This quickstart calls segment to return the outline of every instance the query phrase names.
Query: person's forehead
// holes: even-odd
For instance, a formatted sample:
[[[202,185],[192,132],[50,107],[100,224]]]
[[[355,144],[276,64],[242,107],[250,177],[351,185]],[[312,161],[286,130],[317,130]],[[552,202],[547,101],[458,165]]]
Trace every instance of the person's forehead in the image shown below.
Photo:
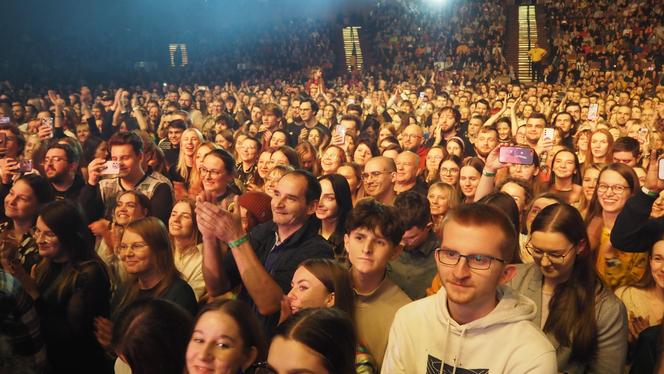
[[[298,175],[290,174],[286,174],[280,178],[277,187],[278,190],[283,193],[300,197],[304,197],[306,190],[307,180],[303,177]]]
[[[378,171],[383,171],[387,169],[387,163],[385,160],[379,159],[371,159],[366,163],[365,168],[365,172]]]
[[[129,144],[123,144],[119,145],[115,145],[111,146],[111,154],[114,155],[121,155],[134,154],[134,150],[132,146]]]
[[[46,156],[57,156],[64,157],[66,154],[64,150],[59,148],[52,148],[47,151]]]

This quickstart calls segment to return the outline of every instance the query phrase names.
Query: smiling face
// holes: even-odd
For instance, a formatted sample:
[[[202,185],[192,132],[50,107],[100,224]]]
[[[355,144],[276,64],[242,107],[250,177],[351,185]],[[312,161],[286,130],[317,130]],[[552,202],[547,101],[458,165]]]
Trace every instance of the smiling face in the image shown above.
[[[565,151],[557,153],[555,159],[554,159],[552,168],[556,178],[562,179],[571,178],[576,171],[576,166],[574,154]]]
[[[66,254],[57,236],[46,224],[41,217],[38,217],[35,227],[35,231],[34,238],[38,247],[39,254],[42,258],[46,258],[56,262],[60,262],[66,259]]]
[[[233,179],[233,175],[227,171],[223,160],[213,154],[209,154],[204,158],[202,166],[200,170],[201,178],[204,190],[211,193],[219,195],[223,194]]]
[[[441,181],[450,185],[455,186],[459,180],[459,175],[460,169],[458,165],[454,162],[450,160],[446,160],[441,163],[439,171],[439,176]]]
[[[119,225],[124,226],[137,219],[144,217],[147,213],[145,208],[141,207],[135,195],[131,193],[125,193],[119,197],[116,203],[116,207],[114,213],[115,223]]]
[[[321,167],[324,174],[330,174],[335,172],[341,164],[343,155],[343,150],[336,147],[328,147],[323,154],[321,158]]]
[[[604,170],[599,177],[596,190],[599,202],[604,212],[611,213],[617,213],[621,211],[625,204],[631,193],[629,185],[626,179],[619,173],[613,170]],[[624,189],[623,191],[619,192],[615,189]]]
[[[459,184],[462,192],[464,196],[468,199],[474,197],[481,175],[474,167],[468,166],[463,166],[460,171]]]
[[[157,260],[155,255],[151,249],[141,236],[138,234],[129,230],[125,230],[119,248],[120,254],[119,256],[127,272],[132,275],[139,276],[155,271],[157,266]]]
[[[191,338],[187,347],[186,356],[187,370],[189,374],[235,374],[247,368],[256,357],[256,348],[245,349],[239,326],[233,318],[223,311],[207,311],[198,319]]]
[[[195,156],[194,155],[198,146],[201,142],[201,139],[196,131],[191,129],[187,129],[183,134],[181,138],[181,143],[180,145],[184,154],[187,158],[191,158]]]
[[[309,308],[325,308],[334,306],[334,293],[331,293],[319,279],[307,269],[303,266],[299,266],[294,273],[291,284],[291,289],[287,296],[288,298],[292,314],[296,314],[301,310]]]
[[[322,220],[329,219],[333,219],[337,217],[338,213],[338,206],[335,193],[333,189],[331,181],[327,179],[320,180],[321,190],[321,194],[316,211],[316,217]]]
[[[274,195],[271,201],[272,214],[274,223],[280,226],[290,228],[299,228],[306,220],[310,215],[314,213],[317,206],[318,200],[307,203],[305,196],[307,186],[307,182],[305,178],[299,175],[293,174],[289,174],[282,177],[279,181],[273,193]]]
[[[22,180],[18,180],[11,188],[4,201],[4,205],[5,215],[9,218],[15,220],[32,220],[37,214],[37,210],[39,206],[38,202],[33,190],[28,183]]]
[[[427,197],[430,204],[430,211],[432,216],[441,216],[446,214],[449,209],[449,202],[450,196],[449,192],[441,188],[435,187],[431,187],[428,192]]]
[[[176,238],[188,239],[193,236],[194,230],[193,213],[190,206],[187,202],[182,201],[174,205],[168,222],[169,234]]]

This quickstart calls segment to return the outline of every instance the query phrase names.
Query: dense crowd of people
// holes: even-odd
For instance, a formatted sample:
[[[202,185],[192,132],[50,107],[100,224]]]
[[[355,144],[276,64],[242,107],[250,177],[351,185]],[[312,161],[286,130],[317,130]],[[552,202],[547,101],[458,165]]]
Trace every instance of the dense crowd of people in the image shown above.
[[[372,15],[372,28],[390,31],[373,35],[378,66],[347,78],[328,79],[321,67],[330,62],[329,39],[312,23],[302,29],[309,42],[281,37],[285,31],[260,35],[253,64],[271,67],[260,55],[270,56],[276,68],[239,82],[219,81],[213,65],[196,71],[201,76],[181,84],[146,84],[64,87],[0,86],[0,342],[0,372],[98,373],[393,373],[475,371],[558,373],[646,373],[661,368],[664,304],[664,89],[657,26],[638,4],[619,14],[612,5],[600,14],[590,2],[580,9],[549,3],[564,48],[580,47],[574,40],[606,45],[609,37],[598,32],[582,35],[586,23],[616,25],[615,18],[637,14],[631,49],[617,49],[628,58],[615,66],[587,50],[557,50],[540,83],[524,84],[511,80],[501,50],[504,20],[499,2],[469,2],[451,16],[449,24],[402,11],[404,4],[382,4]],[[292,78],[290,72],[311,66],[307,81]],[[282,70],[294,51],[307,57]],[[578,59],[574,66],[561,62],[571,53]],[[646,1],[658,15],[662,5]],[[441,70],[430,65],[442,60]]]

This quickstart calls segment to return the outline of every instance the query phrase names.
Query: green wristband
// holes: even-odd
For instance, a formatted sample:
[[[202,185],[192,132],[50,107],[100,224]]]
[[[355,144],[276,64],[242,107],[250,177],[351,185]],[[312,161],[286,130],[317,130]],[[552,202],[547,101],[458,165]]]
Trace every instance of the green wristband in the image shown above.
[[[494,173],[493,173],[485,171],[483,171],[482,174],[487,177],[495,177],[496,175],[495,171]]]
[[[249,239],[248,235],[245,234],[245,235],[234,241],[229,242],[228,245],[231,249],[235,248],[248,241]]]

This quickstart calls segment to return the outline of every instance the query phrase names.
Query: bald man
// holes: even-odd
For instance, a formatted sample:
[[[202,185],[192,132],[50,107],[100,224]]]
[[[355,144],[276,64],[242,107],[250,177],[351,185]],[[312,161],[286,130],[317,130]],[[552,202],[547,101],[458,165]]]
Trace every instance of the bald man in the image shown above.
[[[396,166],[394,160],[383,156],[378,156],[370,159],[365,165],[362,175],[363,185],[366,196],[371,196],[383,204],[392,205],[396,196],[394,189],[396,180]]]
[[[403,151],[396,157],[395,162],[396,167],[395,190],[397,194],[412,190],[426,196],[428,188],[418,177],[420,172],[419,166],[420,158],[416,153],[409,151]]]

